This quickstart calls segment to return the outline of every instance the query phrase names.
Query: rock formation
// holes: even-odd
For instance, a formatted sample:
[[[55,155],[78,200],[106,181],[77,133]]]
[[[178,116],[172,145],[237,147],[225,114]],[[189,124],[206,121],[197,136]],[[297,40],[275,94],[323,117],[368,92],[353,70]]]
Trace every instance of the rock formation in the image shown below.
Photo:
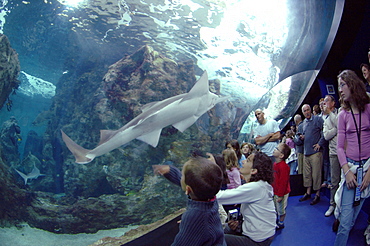
[[[10,43],[8,39],[4,34],[0,34],[0,109],[3,107],[4,103],[8,100],[8,96],[16,89],[18,88],[19,84],[18,77],[20,70],[20,66],[18,58],[18,55],[15,50],[11,48]],[[9,101],[7,106],[9,111],[11,108],[11,101]]]
[[[11,118],[3,123],[0,132],[1,147],[2,151],[1,158],[9,167],[14,167],[14,166],[19,164],[20,160],[19,151],[18,146],[19,148],[19,144],[22,139],[20,134],[21,130],[15,117],[11,117]]]

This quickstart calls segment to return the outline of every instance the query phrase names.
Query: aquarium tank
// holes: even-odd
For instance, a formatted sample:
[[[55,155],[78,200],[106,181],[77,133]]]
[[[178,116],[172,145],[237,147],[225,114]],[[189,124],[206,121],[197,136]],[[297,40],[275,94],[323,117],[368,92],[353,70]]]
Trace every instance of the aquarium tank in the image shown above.
[[[238,139],[240,143],[251,141],[255,124],[254,109],[263,108],[267,118],[278,121],[281,129],[287,124],[307,94],[323,64],[336,34],[345,1],[277,0],[125,0],[3,0],[0,7],[1,98],[0,188],[3,194],[0,209],[0,226],[10,226],[23,221],[36,228],[62,234],[94,233],[100,230],[153,223],[185,207],[187,199],[181,189],[160,176],[154,175],[152,165],[173,165],[180,168],[192,154],[221,153],[227,140]],[[77,161],[70,148],[89,157],[87,161]],[[73,141],[66,145],[66,139]]]

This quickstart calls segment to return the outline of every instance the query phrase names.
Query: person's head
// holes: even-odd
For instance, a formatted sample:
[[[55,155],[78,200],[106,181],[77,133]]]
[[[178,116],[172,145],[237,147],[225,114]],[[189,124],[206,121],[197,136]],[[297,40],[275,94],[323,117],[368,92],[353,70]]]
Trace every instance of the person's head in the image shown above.
[[[324,110],[326,114],[330,113],[330,112],[334,111],[335,107],[335,98],[331,95],[326,95],[324,99]]]
[[[360,68],[362,72],[362,74],[365,79],[369,84],[370,82],[370,65],[363,63],[360,66]]]
[[[296,132],[297,128],[296,130],[296,126],[297,125],[293,124],[290,126],[290,130],[293,132]]]
[[[232,148],[235,152],[239,161],[240,157],[241,159],[240,145],[238,141],[239,140],[234,139],[227,141],[225,144],[225,149],[230,148]]]
[[[222,172],[219,166],[212,161],[200,156],[195,156],[197,157],[192,157],[184,164],[182,172],[181,185],[186,194],[190,196],[192,200],[206,201],[213,198],[221,188],[222,180]]]
[[[322,111],[323,113],[324,102],[324,98],[320,98],[319,103],[321,113]]]
[[[216,154],[218,155],[214,155],[214,158],[216,163],[220,168],[222,172],[222,177],[223,179],[222,184],[226,184],[230,183],[226,169],[226,164],[224,160],[224,158],[222,154]]]
[[[321,112],[320,106],[318,105],[314,105],[312,111],[313,114],[315,115],[319,115]]]
[[[256,111],[255,109],[255,116],[257,120],[259,123],[260,124],[264,124],[265,122],[264,113],[261,109],[257,109]]]
[[[301,121],[302,123],[302,118],[300,114],[296,114],[294,117],[294,121],[296,125],[297,127]]]
[[[226,168],[230,170],[235,167],[237,168],[238,166],[238,160],[237,156],[235,152],[232,148],[228,148],[224,150],[223,150],[222,154],[224,158],[224,160],[226,164]]]
[[[361,112],[363,112],[366,104],[370,103],[370,99],[366,92],[365,86],[361,79],[357,76],[355,72],[351,70],[344,70],[337,76],[338,80],[338,91],[339,91],[341,107],[346,110],[349,110],[351,106],[355,107]]]
[[[291,130],[287,130],[286,135],[287,138],[293,138],[294,136],[294,132]]]
[[[250,143],[244,142],[243,144],[242,142],[241,149],[242,155],[243,153],[246,157],[254,151],[254,148],[252,144]]]
[[[267,182],[272,185],[273,179],[273,164],[269,156],[268,157],[265,153],[259,152],[255,152],[248,156],[247,160],[243,160],[243,165],[241,169],[240,167],[240,172],[243,176],[247,176],[251,175],[249,181],[253,182],[256,181],[262,180]]]
[[[291,149],[288,145],[284,143],[280,143],[274,150],[273,155],[276,159],[285,160],[289,157],[291,153]]]
[[[302,107],[302,112],[304,116],[306,119],[310,119],[311,117],[311,109],[310,105],[306,104],[305,103]]]

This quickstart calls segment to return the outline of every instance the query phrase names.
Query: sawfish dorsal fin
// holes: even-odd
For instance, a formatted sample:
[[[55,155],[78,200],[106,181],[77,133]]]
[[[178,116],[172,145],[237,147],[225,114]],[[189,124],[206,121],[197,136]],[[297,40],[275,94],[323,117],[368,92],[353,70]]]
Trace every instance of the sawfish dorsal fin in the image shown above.
[[[204,73],[202,75],[194,85],[191,90],[187,93],[182,100],[188,100],[193,98],[200,97],[208,93],[210,93],[209,90],[209,84],[207,71],[204,71]]]

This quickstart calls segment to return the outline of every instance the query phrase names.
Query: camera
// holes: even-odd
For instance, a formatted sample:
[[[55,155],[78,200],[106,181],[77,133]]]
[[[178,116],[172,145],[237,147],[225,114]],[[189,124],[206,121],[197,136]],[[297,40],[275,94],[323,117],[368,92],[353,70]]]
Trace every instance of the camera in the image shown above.
[[[235,220],[238,220],[239,211],[237,209],[233,209],[228,211],[229,214],[228,219],[229,221],[233,220],[237,221]]]

